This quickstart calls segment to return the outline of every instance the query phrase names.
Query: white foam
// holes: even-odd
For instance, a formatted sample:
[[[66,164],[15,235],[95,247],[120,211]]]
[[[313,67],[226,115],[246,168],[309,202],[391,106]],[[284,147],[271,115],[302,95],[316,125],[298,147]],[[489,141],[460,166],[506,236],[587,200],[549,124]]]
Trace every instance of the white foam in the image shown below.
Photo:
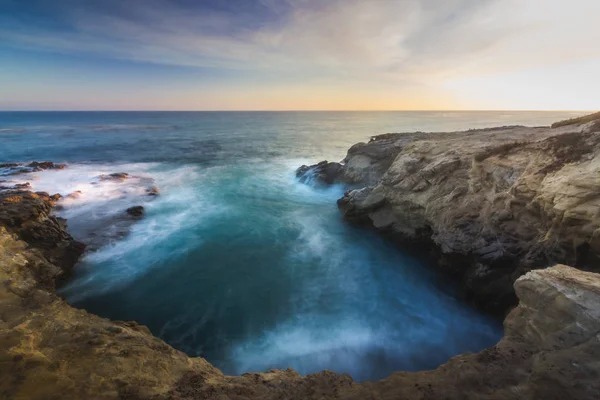
[[[208,217],[225,211],[226,206],[210,200],[211,189],[201,186],[209,171],[190,166],[168,166],[157,164],[141,164],[79,165],[74,164],[63,170],[36,172],[36,179],[31,181],[33,190],[44,190],[57,189],[64,195],[81,189],[81,196],[74,198],[66,198],[59,203],[64,207],[58,214],[68,219],[69,228],[74,235],[96,220],[105,220],[112,215],[122,214],[126,208],[142,204],[146,210],[144,218],[132,225],[130,234],[95,252],[86,254],[78,267],[75,279],[62,289],[71,301],[79,301],[87,297],[103,293],[127,284],[165,260],[180,257],[201,243],[201,238],[194,234],[192,227]],[[125,171],[130,174],[130,179],[120,182],[98,180],[99,175]],[[146,195],[147,183],[158,186],[162,193],[155,197]],[[185,234],[187,240],[172,240],[174,236]]]
[[[239,344],[232,349],[230,356],[239,374],[249,371],[265,371],[275,367],[286,368],[291,366],[303,372],[314,370],[317,364],[329,369],[337,367],[337,372],[349,372],[356,367],[356,363],[360,361],[364,351],[377,346],[380,340],[370,327],[356,320],[347,320],[337,324],[330,320],[301,317],[266,333],[262,337]],[[344,364],[348,367],[345,371]]]

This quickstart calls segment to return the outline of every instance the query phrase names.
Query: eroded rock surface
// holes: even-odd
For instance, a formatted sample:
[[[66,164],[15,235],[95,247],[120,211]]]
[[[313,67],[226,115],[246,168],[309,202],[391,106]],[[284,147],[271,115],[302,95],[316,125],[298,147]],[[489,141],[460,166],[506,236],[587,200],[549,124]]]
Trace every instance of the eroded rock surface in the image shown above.
[[[597,362],[600,356],[600,276],[563,266],[531,272],[518,280],[514,286],[522,302],[505,320],[506,335],[497,345],[480,353],[457,356],[436,370],[414,373],[399,372],[381,381],[358,384],[349,376],[325,371],[303,377],[291,370],[276,370],[265,373],[250,373],[237,377],[225,376],[202,358],[190,358],[154,337],[147,328],[132,322],[111,321],[74,308],[54,293],[52,280],[64,273],[62,269],[50,263],[36,246],[20,240],[18,234],[11,234],[0,226],[0,371],[0,398],[15,399],[355,399],[569,399],[597,399],[600,394],[600,368]]]
[[[61,196],[57,194],[51,196],[47,193],[43,192],[17,191],[5,191],[0,193],[0,223],[8,232],[16,234],[20,238],[36,248],[47,261],[61,270],[59,276],[70,271],[83,253],[86,245],[75,240],[67,233],[65,221],[50,214],[52,208]],[[50,280],[43,278],[44,284],[50,284]],[[59,275],[52,274],[55,280]]]
[[[369,224],[404,241],[434,244],[441,267],[461,278],[468,296],[480,306],[496,312],[504,312],[516,303],[513,284],[517,278],[532,269],[563,263],[589,270],[600,271],[600,123],[596,120],[583,119],[557,128],[506,127],[460,132],[389,134],[373,137],[370,142],[353,146],[333,179],[364,187],[347,191],[338,204],[345,217],[353,222]]]

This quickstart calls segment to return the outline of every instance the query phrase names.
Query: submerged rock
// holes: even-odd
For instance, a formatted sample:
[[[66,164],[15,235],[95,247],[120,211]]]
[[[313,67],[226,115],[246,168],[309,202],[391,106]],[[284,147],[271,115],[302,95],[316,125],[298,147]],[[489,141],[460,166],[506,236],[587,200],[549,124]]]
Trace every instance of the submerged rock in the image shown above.
[[[146,194],[149,196],[158,196],[160,193],[160,191],[158,187],[156,186],[152,186],[146,189]]]
[[[99,176],[100,181],[124,181],[129,178],[129,174],[124,172],[117,172],[119,173],[104,174]]]
[[[84,193],[80,190],[77,190],[67,195],[66,198],[72,199],[76,199],[80,198],[83,194]]]
[[[13,168],[18,166],[21,164],[15,163],[0,163],[0,168]]]
[[[6,163],[0,164],[0,176],[15,175],[23,173],[27,173],[36,172],[49,169],[64,169],[66,166],[66,164],[60,164],[47,161],[41,162],[35,161],[27,164],[17,163]]]
[[[15,184],[13,187],[13,189],[18,190],[28,189],[31,188],[31,184],[28,182],[20,184]]]
[[[142,206],[135,206],[128,208],[126,211],[126,213],[134,217],[139,217],[143,216],[144,212],[144,207]]]
[[[49,169],[63,169],[67,166],[64,164],[58,164],[51,162],[48,161],[44,162],[32,162],[28,164],[27,163],[27,167],[32,169],[35,171],[37,171]]]
[[[0,191],[12,190],[15,191],[23,190],[27,190],[31,188],[31,184],[29,182],[13,184],[14,185],[6,185],[6,183],[10,183],[5,181],[0,181]]]
[[[113,182],[123,182],[120,189],[109,189],[113,195],[118,191],[120,197],[112,207],[110,202],[95,210],[93,218],[80,217],[72,223],[72,230],[76,233],[79,240],[86,244],[87,251],[93,252],[103,247],[122,239],[130,233],[131,228],[144,214],[144,207],[140,205],[127,208],[123,207],[122,200],[132,200],[144,203],[149,201],[148,196],[158,196],[159,190],[153,177],[130,175],[126,171],[98,176],[91,184],[100,185]],[[83,196],[83,192],[79,190],[68,194],[69,204],[58,204],[58,208],[63,209],[71,205],[77,207],[77,200]],[[122,207],[122,211],[114,211]]]

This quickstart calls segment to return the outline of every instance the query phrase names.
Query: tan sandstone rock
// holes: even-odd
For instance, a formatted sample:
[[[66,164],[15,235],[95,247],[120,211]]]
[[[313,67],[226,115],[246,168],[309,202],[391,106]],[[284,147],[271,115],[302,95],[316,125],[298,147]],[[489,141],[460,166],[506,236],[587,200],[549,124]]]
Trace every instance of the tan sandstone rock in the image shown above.
[[[437,251],[440,265],[463,279],[467,294],[482,307],[499,312],[509,309],[516,301],[512,285],[519,276],[532,269],[563,263],[600,272],[600,122],[589,122],[552,128],[509,127],[446,133],[405,133],[381,135],[350,149],[338,176],[338,180],[366,185],[364,189],[349,190],[338,203],[343,214],[351,221],[370,224],[404,241],[430,242]],[[384,159],[382,148],[388,149]]]

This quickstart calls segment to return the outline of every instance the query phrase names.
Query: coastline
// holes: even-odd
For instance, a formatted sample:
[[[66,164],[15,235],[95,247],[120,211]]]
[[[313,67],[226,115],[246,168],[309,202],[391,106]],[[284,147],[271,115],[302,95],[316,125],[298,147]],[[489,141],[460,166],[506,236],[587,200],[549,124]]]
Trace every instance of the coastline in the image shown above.
[[[190,358],[151,335],[147,328],[131,322],[113,322],[73,308],[55,294],[55,282],[70,270],[83,250],[51,213],[56,197],[20,190],[2,196],[2,211],[8,211],[0,229],[2,272],[2,347],[0,351],[2,375],[9,378],[0,383],[0,393],[10,398],[355,398],[438,398],[443,395],[449,398],[596,398],[600,390],[595,379],[594,355],[600,350],[594,335],[599,331],[599,318],[594,312],[600,303],[598,276],[562,266],[530,273],[513,281],[521,303],[505,320],[505,337],[495,346],[480,353],[457,356],[435,370],[413,373],[400,372],[378,382],[354,383],[349,375],[339,375],[327,371],[302,377],[292,370],[245,374],[238,377],[226,377],[202,358]],[[344,179],[355,184],[366,181],[368,188],[348,192],[340,203],[343,213],[351,220],[374,223],[383,232],[399,222],[397,216],[389,223],[388,194],[376,190],[379,179],[384,179],[396,162],[401,151],[409,146],[419,147],[406,135],[377,137],[371,144],[352,147],[344,166],[337,169],[335,180],[344,174]],[[512,162],[511,148],[501,147],[508,152],[502,155],[492,152],[481,158],[479,166],[491,162]],[[431,232],[419,231],[418,218],[412,226],[412,237],[418,239]],[[430,138],[429,151],[439,144],[438,139],[451,134],[428,134]],[[572,127],[567,128],[540,139],[548,140],[561,132],[567,135]],[[444,164],[442,169],[432,171],[434,178],[437,171],[459,171]],[[404,161],[398,166],[411,174],[410,163]],[[374,163],[366,163],[365,156],[380,156]],[[586,126],[579,131],[581,135],[591,134]],[[40,224],[53,227],[40,230]],[[537,135],[546,131],[533,129]],[[32,230],[44,235],[31,235]],[[421,183],[417,180],[411,190]]]
[[[600,273],[600,221],[597,215],[600,208],[600,184],[595,180],[600,167],[600,123],[598,118],[584,118],[554,124],[555,128],[511,126],[457,132],[385,134],[373,137],[369,142],[354,145],[341,163],[326,162],[298,168],[297,174],[301,180],[312,180],[324,185],[339,182],[352,186],[337,203],[346,221],[360,225],[365,225],[393,238],[402,247],[420,247],[433,254],[441,269],[461,280],[466,298],[482,309],[502,316],[517,304],[512,286],[517,278],[532,270],[558,264],[565,264]]]

